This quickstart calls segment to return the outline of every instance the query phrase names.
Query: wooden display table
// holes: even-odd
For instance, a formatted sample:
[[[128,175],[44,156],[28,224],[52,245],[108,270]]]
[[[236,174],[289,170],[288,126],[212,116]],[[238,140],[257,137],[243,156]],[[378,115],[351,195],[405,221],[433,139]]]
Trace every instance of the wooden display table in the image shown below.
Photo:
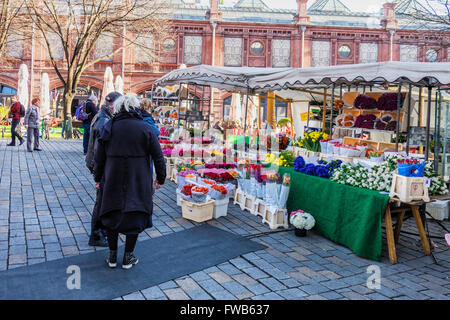
[[[386,209],[385,215],[386,235],[388,248],[389,259],[392,265],[397,263],[396,244],[399,238],[404,217],[407,211],[411,210],[418,230],[424,252],[427,256],[431,254],[430,244],[426,234],[420,214],[419,209],[420,206],[427,202],[421,201],[414,201],[406,203],[401,201],[396,197],[390,199]],[[437,200],[450,200],[450,195],[445,195],[443,196],[432,196],[430,202]],[[392,223],[392,213],[399,213],[394,231]],[[391,209],[390,204],[395,203],[401,204],[399,208]]]

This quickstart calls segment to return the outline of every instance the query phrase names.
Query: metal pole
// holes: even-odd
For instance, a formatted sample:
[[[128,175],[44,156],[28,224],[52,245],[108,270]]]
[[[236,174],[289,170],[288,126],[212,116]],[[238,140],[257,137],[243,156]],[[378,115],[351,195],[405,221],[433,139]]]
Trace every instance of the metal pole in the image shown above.
[[[434,147],[434,167],[435,171],[438,171],[439,155],[440,134],[439,129],[440,131],[440,96],[439,87],[436,91],[435,100],[435,129],[434,142],[435,140]]]
[[[333,115],[334,101],[335,87],[335,83],[333,83],[332,87],[331,104],[331,114],[330,131],[330,138],[332,138],[333,132],[332,127],[333,129]]]
[[[400,125],[400,112],[401,94],[401,90],[402,84],[400,80],[398,87],[397,98],[397,110],[396,135],[396,152],[398,152],[399,141]]]
[[[410,129],[410,121],[411,103],[411,97],[412,85],[410,84],[409,83],[408,100],[407,119],[407,133],[406,146],[406,150],[408,156],[409,154],[409,147]]]
[[[245,110],[244,120],[245,118],[244,123],[244,137],[246,136],[247,122],[248,103],[249,99],[249,91],[247,87],[246,103]]]
[[[444,131],[443,148],[443,152],[442,171],[442,176],[445,176],[446,172],[447,156],[447,151],[446,153],[447,147],[447,141],[448,133],[448,129],[450,125],[449,118],[449,114],[450,102],[447,101],[446,104],[445,123]]]
[[[430,128],[431,116],[430,118],[431,108],[431,102],[432,88],[430,85],[428,88],[428,98],[427,111],[426,130],[426,136],[425,155],[425,160],[428,161],[429,154]]]
[[[422,93],[423,89],[424,88],[420,87],[419,92],[419,96],[418,113],[418,117],[417,126],[421,127],[422,110],[423,107],[422,102]]]
[[[322,118],[323,116],[322,123],[322,131],[325,132],[326,130],[326,110],[327,102],[326,104],[327,92],[327,88],[324,88],[323,99],[323,107]]]
[[[343,86],[344,85],[340,84],[340,100],[342,100],[343,94]]]

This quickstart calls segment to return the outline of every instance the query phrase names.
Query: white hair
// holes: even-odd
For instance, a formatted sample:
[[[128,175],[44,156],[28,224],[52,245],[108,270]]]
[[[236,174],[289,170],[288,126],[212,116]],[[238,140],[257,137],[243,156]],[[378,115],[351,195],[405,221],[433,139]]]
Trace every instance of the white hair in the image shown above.
[[[119,113],[122,109],[122,108],[127,112],[129,112],[131,108],[132,109],[139,109],[140,107],[140,102],[136,94],[127,94],[121,96],[115,101],[113,105],[114,109],[114,114],[115,114]]]

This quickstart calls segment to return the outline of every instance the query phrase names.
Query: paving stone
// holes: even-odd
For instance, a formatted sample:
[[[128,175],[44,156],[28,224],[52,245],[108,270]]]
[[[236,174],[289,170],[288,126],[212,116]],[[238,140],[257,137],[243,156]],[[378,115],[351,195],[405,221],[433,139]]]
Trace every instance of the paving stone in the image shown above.
[[[229,292],[225,290],[221,290],[223,291],[215,291],[211,292],[211,295],[217,300],[236,300],[237,298]]]
[[[194,290],[188,291],[186,292],[191,299],[194,300],[211,300],[213,299],[208,293],[201,289],[197,289],[199,290]]]
[[[151,300],[162,297],[165,297],[165,295],[163,291],[157,286],[155,286],[142,290],[141,291],[142,294],[146,299]]]
[[[246,268],[242,270],[242,271],[246,273],[251,277],[255,279],[259,279],[264,278],[269,276],[266,273],[255,267],[250,267],[252,268]]]
[[[200,287],[194,280],[190,278],[185,278],[187,279],[175,280],[179,287],[185,291],[198,290],[200,289]]]
[[[232,276],[232,278],[241,284],[245,286],[254,285],[258,283],[256,280],[246,274],[242,273],[241,274],[237,274]]]
[[[144,296],[139,292],[136,292],[129,294],[122,297],[124,301],[125,300],[145,300]]]
[[[169,300],[190,300],[190,298],[182,289],[178,288],[174,288],[172,289],[167,289],[162,291],[168,296]]]
[[[255,284],[253,285],[248,285],[246,286],[250,291],[256,295],[259,295],[264,294],[270,292],[270,291],[268,288],[261,284]]]
[[[208,275],[212,278],[219,283],[222,283],[229,282],[233,281],[233,279],[225,273],[222,271],[217,272],[209,273]]]

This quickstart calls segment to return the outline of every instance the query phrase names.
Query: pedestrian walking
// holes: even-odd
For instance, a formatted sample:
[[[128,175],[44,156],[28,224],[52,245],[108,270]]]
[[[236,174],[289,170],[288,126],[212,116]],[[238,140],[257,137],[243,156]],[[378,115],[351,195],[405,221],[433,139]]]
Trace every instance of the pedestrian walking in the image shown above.
[[[157,137],[148,124],[144,122],[139,110],[140,104],[136,95],[128,94],[117,99],[114,104],[114,116],[104,127],[98,140],[98,146],[95,154],[94,175],[97,189],[104,182],[100,213],[100,220],[107,230],[107,235],[110,252],[107,264],[112,268],[117,267],[117,245],[119,232],[126,235],[125,250],[122,263],[122,268],[127,269],[131,268],[138,263],[138,259],[133,253],[139,233],[152,226],[152,219],[153,205],[152,196],[153,188],[158,189],[165,183],[166,171],[164,159]],[[154,184],[149,164],[153,159],[156,173],[156,180]]]
[[[27,151],[29,152],[38,151],[42,151],[39,147],[39,138],[40,132],[39,134],[40,120],[40,99],[35,97],[32,101],[31,106],[27,109],[24,120],[24,124],[27,130]],[[34,149],[31,148],[33,138],[34,140]]]
[[[88,150],[89,141],[90,133],[90,128],[92,121],[94,117],[97,113],[97,103],[98,99],[95,95],[91,95],[87,101],[85,103],[85,108],[84,110],[87,116],[87,119],[82,119],[84,132],[83,137],[83,149],[84,155],[86,155]]]
[[[24,108],[18,100],[17,96],[13,96],[12,99],[12,104],[11,106],[8,114],[8,118],[12,118],[11,123],[11,136],[12,140],[11,143],[7,144],[7,146],[15,146],[16,144],[16,136],[19,140],[21,146],[24,142],[24,140],[16,130],[16,129],[20,122],[20,118],[24,116],[23,112]]]
[[[122,95],[117,92],[110,92],[105,99],[105,103],[94,117],[91,124],[89,142],[87,154],[85,159],[86,165],[92,174],[94,173],[94,153],[97,148],[98,140],[101,131],[105,124],[112,118],[113,110],[113,103]],[[91,228],[91,233],[88,245],[93,246],[108,247],[108,244],[106,240],[106,231],[102,229],[99,219],[99,212],[103,190],[103,185],[102,182],[97,190],[96,199],[92,215]]]

